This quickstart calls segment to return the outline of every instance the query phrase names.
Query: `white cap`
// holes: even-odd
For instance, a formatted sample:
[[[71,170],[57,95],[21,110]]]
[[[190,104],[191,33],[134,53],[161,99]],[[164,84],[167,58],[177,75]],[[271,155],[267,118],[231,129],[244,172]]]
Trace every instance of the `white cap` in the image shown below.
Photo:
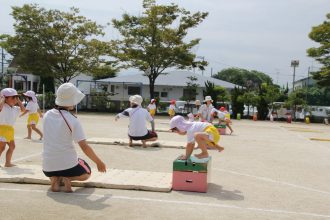
[[[1,95],[2,96],[7,97],[14,96],[18,96],[17,91],[15,89],[11,88],[4,88],[6,89],[2,89],[0,93]]]
[[[201,105],[201,104],[200,100],[196,100],[195,103],[195,105]]]
[[[84,94],[71,83],[63,83],[58,89],[56,93],[56,99],[55,101],[56,105],[65,107],[77,105],[85,96]]]
[[[33,102],[37,102],[37,99],[34,91],[28,90],[30,91],[28,91],[22,94],[28,97],[31,97]]]
[[[129,99],[130,102],[135,104],[141,106],[142,102],[143,102],[143,98],[139,95],[132,95],[134,96],[130,96]]]
[[[206,96],[204,102],[209,101],[213,102],[212,98],[210,97],[212,96]]]

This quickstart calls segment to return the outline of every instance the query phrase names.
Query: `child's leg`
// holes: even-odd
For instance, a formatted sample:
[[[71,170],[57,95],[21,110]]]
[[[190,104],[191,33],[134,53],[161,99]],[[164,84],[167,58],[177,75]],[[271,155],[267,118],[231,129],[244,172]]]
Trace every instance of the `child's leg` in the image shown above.
[[[198,132],[197,134],[196,132],[194,136],[196,141],[198,144],[198,145],[202,152],[199,154],[195,155],[196,157],[201,159],[202,158],[206,158],[210,155],[208,155],[207,146],[207,142],[209,139],[208,135],[206,134],[208,133],[202,132]]]
[[[226,126],[230,129],[231,133],[233,133],[233,129],[231,128],[230,123],[227,123]]]
[[[50,176],[51,186],[51,190],[54,192],[59,192],[60,190],[60,177],[58,176],[52,176],[51,178]]]
[[[6,160],[5,167],[10,167],[15,166],[15,165],[11,163],[11,161],[14,149],[15,149],[15,142],[13,141],[11,141],[8,143],[9,147],[6,153]]]
[[[65,192],[73,192],[72,189],[71,185],[71,181],[83,181],[87,180],[90,176],[90,174],[84,174],[80,176],[68,177],[63,177],[63,181],[65,186]]]
[[[40,140],[42,140],[43,135],[41,131],[37,128],[35,124],[32,124],[31,127],[33,130],[37,132],[40,136]],[[31,139],[31,136],[30,137]]]
[[[24,138],[27,139],[31,139],[32,132],[31,125],[28,124],[27,126],[28,132],[28,136]]]
[[[7,142],[0,142],[0,157],[2,153],[5,149],[6,143]]]

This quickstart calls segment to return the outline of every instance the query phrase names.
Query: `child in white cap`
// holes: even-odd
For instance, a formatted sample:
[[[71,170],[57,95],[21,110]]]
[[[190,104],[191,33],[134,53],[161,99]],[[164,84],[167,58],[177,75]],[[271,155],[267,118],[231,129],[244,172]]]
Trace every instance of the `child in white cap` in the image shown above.
[[[211,112],[213,108],[214,108],[212,104],[213,100],[212,100],[211,96],[205,96],[204,104],[201,106],[200,107],[198,111],[198,116],[199,116],[201,121],[204,122],[211,122],[212,120],[212,116]]]
[[[179,159],[185,160],[189,159],[194,149],[195,143],[196,141],[198,145],[202,152],[199,154],[195,154],[196,157],[200,159],[209,157],[208,153],[207,148],[210,147],[217,149],[220,153],[224,148],[218,145],[220,139],[220,135],[217,130],[212,124],[205,122],[193,122],[187,121],[181,116],[174,116],[170,122],[170,130],[181,135],[187,135],[186,154]]]
[[[11,163],[11,159],[15,148],[14,133],[14,125],[19,114],[25,110],[25,108],[19,98],[16,90],[11,88],[6,88],[0,91],[0,156],[5,149],[6,143],[9,147],[6,153],[6,158],[5,167],[11,167],[16,165]]]
[[[154,119],[151,116],[147,110],[141,107],[141,102],[142,104],[143,98],[139,95],[134,95],[129,98],[129,99],[131,107],[118,114],[115,118],[116,122],[119,118],[124,117],[129,117],[129,128],[128,132],[129,140],[129,146],[132,146],[132,140],[141,140],[142,142],[142,146],[147,148],[146,143],[146,142],[151,141],[156,141],[158,137],[155,131]],[[146,125],[146,121],[150,121],[152,130],[148,130]]]
[[[88,179],[91,175],[91,170],[88,164],[82,159],[78,158],[77,152],[73,143],[73,141],[78,143],[83,152],[96,164],[99,172],[106,172],[106,166],[100,158],[95,153],[91,147],[87,144],[85,135],[82,127],[76,116],[72,115],[69,111],[74,109],[74,106],[78,104],[83,99],[85,95],[80,91],[71,83],[63,83],[58,89],[56,93],[56,107],[50,110],[44,115],[43,124],[44,137],[43,152],[42,156],[43,160],[43,171],[46,176],[50,178],[51,182],[51,189],[54,193],[60,191],[60,182],[63,181],[65,186],[65,192],[72,192],[71,181],[83,181]]]
[[[147,107],[147,109],[152,117],[154,118],[156,111],[156,103],[155,105],[156,101],[155,99],[151,99],[150,103]]]
[[[41,111],[40,110],[35,93],[34,91],[28,91],[22,94],[28,99],[28,103],[25,108],[25,111],[19,116],[21,117],[27,113],[28,113],[27,127],[28,131],[28,136],[24,139],[31,139],[32,133],[32,129],[40,135],[40,139],[41,141],[43,136],[42,132],[35,126],[37,125],[39,121],[39,117],[42,118],[43,116]]]
[[[175,113],[175,110],[176,100],[172,99],[170,102],[170,107],[169,105],[168,113],[170,117],[170,119],[174,117]]]

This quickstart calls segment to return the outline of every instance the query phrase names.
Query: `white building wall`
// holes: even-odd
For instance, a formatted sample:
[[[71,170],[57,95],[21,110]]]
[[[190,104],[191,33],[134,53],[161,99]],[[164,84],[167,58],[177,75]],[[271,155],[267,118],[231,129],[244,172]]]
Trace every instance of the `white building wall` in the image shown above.
[[[90,94],[91,92],[95,87],[95,83],[93,83],[93,77],[85,74],[81,74],[76,77],[75,77],[68,82],[70,82],[76,86],[85,94]]]

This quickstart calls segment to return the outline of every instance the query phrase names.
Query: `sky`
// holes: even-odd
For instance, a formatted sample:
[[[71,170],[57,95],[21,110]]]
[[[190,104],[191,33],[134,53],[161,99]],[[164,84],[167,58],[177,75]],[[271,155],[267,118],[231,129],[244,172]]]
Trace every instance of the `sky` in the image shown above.
[[[311,47],[315,47],[319,45],[307,37],[313,26],[317,26],[326,20],[326,14],[330,12],[330,0],[176,0],[158,0],[156,4],[167,4],[174,3],[192,12],[209,12],[208,17],[196,28],[189,30],[187,40],[195,38],[201,38],[200,44],[192,50],[200,59],[204,58],[209,64],[203,74],[208,75],[214,74],[226,68],[234,67],[260,71],[272,77],[274,83],[281,85],[292,84],[293,76],[292,60],[299,60],[299,65],[296,69],[296,80],[307,77],[309,68],[316,71],[320,65],[315,60],[307,56],[306,50]],[[123,13],[128,13],[132,15],[141,15],[143,11],[142,0],[92,0],[33,0],[0,0],[0,34],[14,34],[13,25],[14,21],[11,15],[11,6],[21,6],[25,4],[35,3],[47,9],[58,9],[66,12],[73,6],[80,9],[80,14],[102,25],[108,24],[113,18],[120,19]],[[109,25],[105,30],[104,40],[116,39],[121,36]],[[202,72],[196,69],[196,73],[202,74]]]

